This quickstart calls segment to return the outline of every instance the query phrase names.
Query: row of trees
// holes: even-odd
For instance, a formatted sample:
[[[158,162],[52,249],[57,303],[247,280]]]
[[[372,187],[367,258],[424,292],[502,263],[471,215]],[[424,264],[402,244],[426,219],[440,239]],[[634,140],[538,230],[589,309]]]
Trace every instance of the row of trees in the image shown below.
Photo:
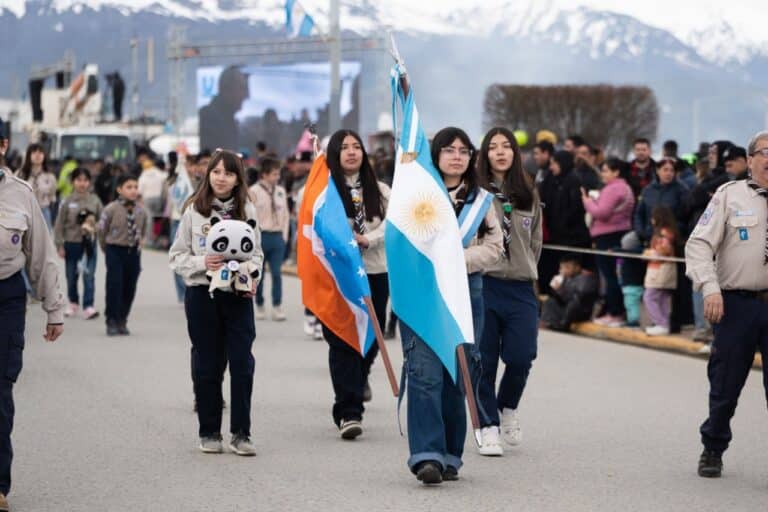
[[[593,144],[601,146],[609,152],[623,155],[628,153],[635,138],[642,137],[652,140],[656,137],[659,119],[659,110],[656,98],[652,90],[646,87],[599,85],[530,86],[494,84],[487,88],[484,103],[484,122],[486,127],[499,126],[510,126],[533,134],[542,129],[550,130],[562,137],[576,133],[580,134]]]

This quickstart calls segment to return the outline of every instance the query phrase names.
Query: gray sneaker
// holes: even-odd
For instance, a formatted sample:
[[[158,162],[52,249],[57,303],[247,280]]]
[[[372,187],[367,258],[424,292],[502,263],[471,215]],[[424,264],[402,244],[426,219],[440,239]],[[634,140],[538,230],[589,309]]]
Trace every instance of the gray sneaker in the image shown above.
[[[223,448],[221,436],[212,436],[210,437],[202,437],[200,440],[200,444],[199,449],[204,453],[223,453]]]
[[[233,435],[229,445],[230,450],[234,453],[241,456],[252,456],[256,455],[256,451],[248,436],[237,434]]]

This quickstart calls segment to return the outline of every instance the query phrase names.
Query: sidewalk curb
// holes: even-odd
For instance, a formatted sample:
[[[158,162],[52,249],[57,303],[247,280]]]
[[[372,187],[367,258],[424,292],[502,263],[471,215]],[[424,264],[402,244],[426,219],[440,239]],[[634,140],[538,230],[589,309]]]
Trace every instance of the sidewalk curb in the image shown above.
[[[708,360],[708,354],[702,354],[698,352],[705,344],[680,336],[669,335],[665,336],[649,336],[641,331],[625,327],[609,327],[590,322],[573,324],[571,331],[582,335],[614,342],[670,352],[678,353]],[[762,369],[762,357],[758,352],[753,363],[753,368]]]
[[[597,324],[593,322],[574,323],[570,332],[592,338],[624,344],[687,355],[702,359],[708,359],[710,355],[698,353],[705,344],[680,336],[671,335],[665,336],[649,336],[640,330],[624,327],[610,327]],[[289,275],[297,275],[297,267],[285,264],[282,268],[283,273]],[[755,357],[753,364],[754,369],[762,369],[762,356],[758,353]]]

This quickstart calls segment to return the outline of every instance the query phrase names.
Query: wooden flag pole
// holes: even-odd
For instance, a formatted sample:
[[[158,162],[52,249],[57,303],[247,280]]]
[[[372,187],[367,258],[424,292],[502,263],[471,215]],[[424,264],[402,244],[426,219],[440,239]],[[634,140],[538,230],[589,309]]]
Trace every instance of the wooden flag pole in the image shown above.
[[[458,356],[460,369],[463,379],[466,397],[470,414],[471,423],[473,427],[475,440],[479,447],[481,444],[479,415],[475,398],[474,387],[470,375],[465,350],[465,344],[458,345]]]
[[[376,338],[392,391],[394,397],[399,397],[399,387],[391,362],[377,316],[370,297],[366,297],[364,298],[368,311],[369,315],[372,321]]]

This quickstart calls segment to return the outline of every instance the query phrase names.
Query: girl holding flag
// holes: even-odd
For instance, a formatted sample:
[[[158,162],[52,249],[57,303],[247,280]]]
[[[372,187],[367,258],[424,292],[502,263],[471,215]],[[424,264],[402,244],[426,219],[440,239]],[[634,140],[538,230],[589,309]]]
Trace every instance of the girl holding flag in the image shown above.
[[[352,130],[339,130],[331,136],[327,149],[327,162],[332,178],[341,198],[346,214],[362,256],[371,292],[371,299],[380,327],[384,330],[389,290],[384,242],[385,215],[390,193],[389,187],[377,179],[360,136]],[[333,419],[343,439],[351,440],[362,434],[363,402],[371,399],[368,375],[379,349],[375,344],[371,347],[365,357],[323,324],[322,329],[324,338],[329,346],[329,366],[335,394],[335,401],[332,411]]]
[[[462,458],[466,432],[466,413],[461,386],[455,382],[438,357],[422,339],[407,325],[401,321],[401,333],[405,363],[404,371],[407,376],[408,408],[409,467],[419,480],[426,484],[437,484],[445,480],[457,480]],[[501,227],[492,207],[493,197],[479,186],[475,168],[475,149],[468,135],[460,128],[448,127],[435,134],[431,147],[431,159],[440,174],[449,193],[460,227],[469,283],[474,333],[478,340],[482,331],[483,315],[481,270],[496,263],[503,253]],[[471,349],[474,366],[479,366],[479,356]]]
[[[206,240],[213,218],[257,221],[256,208],[250,200],[241,157],[233,152],[219,149],[213,155],[203,180],[185,206],[174,242],[169,253],[171,268],[183,277],[187,287],[184,299],[188,331],[192,345],[192,372],[199,424],[200,450],[205,453],[219,453],[223,452],[221,429],[223,400],[221,387],[225,369],[229,364],[231,392],[230,450],[240,456],[255,456],[255,449],[250,440],[251,414],[251,400],[255,362],[251,350],[255,334],[253,297],[260,275],[254,279],[252,294],[240,296],[228,291],[216,290],[210,295],[206,270],[217,271],[224,265],[222,255],[206,254]],[[253,254],[253,262],[261,269],[263,258],[260,231],[257,225],[254,230],[256,245]]]
[[[502,226],[504,255],[496,264],[485,268],[483,280],[483,295],[485,306],[484,326],[479,345],[482,361],[482,374],[479,393],[480,397],[481,437],[480,455],[499,456],[504,453],[499,435],[510,445],[520,444],[522,432],[517,414],[517,410],[537,348],[538,320],[538,304],[533,284],[537,279],[537,265],[542,245],[542,223],[541,204],[529,177],[522,168],[520,149],[512,132],[504,128],[492,128],[485,136],[479,156],[478,170],[483,186],[495,196],[494,210]],[[506,365],[497,395],[495,387],[499,357]]]

